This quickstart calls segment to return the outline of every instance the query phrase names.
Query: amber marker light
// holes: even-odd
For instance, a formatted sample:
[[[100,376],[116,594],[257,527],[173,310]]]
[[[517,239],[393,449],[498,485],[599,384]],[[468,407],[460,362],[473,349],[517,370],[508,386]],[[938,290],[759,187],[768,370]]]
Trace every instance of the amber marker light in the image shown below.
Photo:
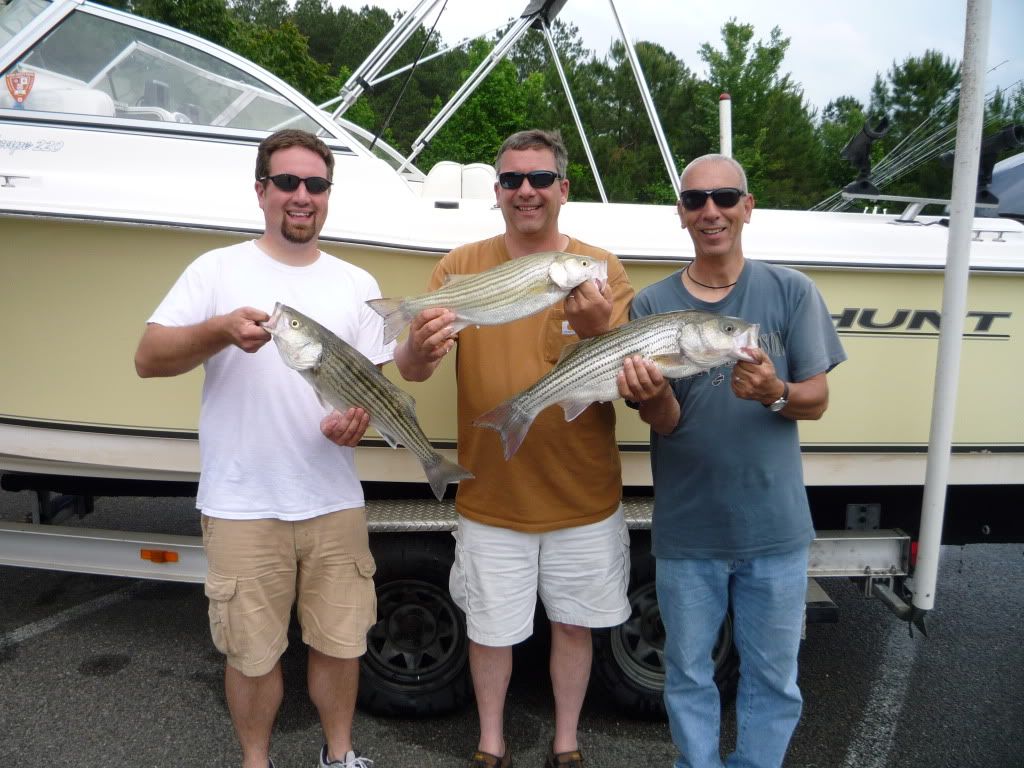
[[[176,563],[180,560],[177,552],[172,550],[148,549],[143,549],[139,551],[141,559],[150,561],[155,564],[168,563]]]

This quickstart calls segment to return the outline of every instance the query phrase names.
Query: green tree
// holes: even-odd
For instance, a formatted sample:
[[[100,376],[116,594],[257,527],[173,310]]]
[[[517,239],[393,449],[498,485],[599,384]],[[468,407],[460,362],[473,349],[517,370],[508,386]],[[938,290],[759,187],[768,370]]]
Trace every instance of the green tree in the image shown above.
[[[301,92],[315,103],[322,103],[337,94],[340,87],[340,80],[330,75],[327,66],[314,60],[309,54],[306,40],[289,20],[278,27],[272,28],[255,25],[240,25],[230,44],[233,50],[277,75]]]
[[[842,96],[830,102],[823,111],[817,130],[818,142],[822,151],[822,171],[827,186],[833,191],[839,190],[855,178],[858,172],[840,154],[853,137],[859,134],[868,119],[862,104],[852,96]],[[877,144],[872,147],[873,163],[881,158],[882,148]],[[874,122],[872,127],[878,124]]]
[[[289,0],[229,0],[229,10],[241,22],[272,28],[281,25],[290,13]]]
[[[675,194],[624,46],[620,41],[612,46],[608,59],[594,66],[603,100],[599,105],[591,105],[593,120],[597,127],[595,149],[610,199],[623,202],[652,202],[669,203],[675,200]],[[671,161],[675,167],[691,151],[703,153],[705,145],[700,134],[694,134],[692,128],[697,117],[695,98],[698,88],[696,79],[683,62],[659,45],[639,41],[635,46],[636,55],[650,92],[654,107],[674,155]]]
[[[506,59],[498,64],[455,114],[435,136],[417,163],[426,170],[439,160],[452,160],[463,163],[478,162],[492,162],[502,142],[508,135],[531,125],[527,107],[542,88],[542,77],[534,74],[521,83],[515,66]],[[464,79],[487,55],[494,44],[479,39],[471,45],[467,65],[461,74]],[[439,100],[435,106],[441,108]]]
[[[935,159],[944,149],[950,147],[955,135],[960,67],[955,61],[934,50],[927,50],[921,57],[907,57],[900,65],[894,61],[884,84],[877,75],[869,108],[872,114],[888,113],[892,127],[887,136],[879,142],[887,155],[886,165],[879,164],[879,168],[903,170],[885,190],[887,194],[944,198],[950,195],[952,172]]]
[[[208,41],[228,48],[236,30],[236,21],[229,11],[225,0],[127,0],[120,7],[131,12],[166,24],[201,37]]]
[[[733,148],[735,157],[746,167],[749,184],[761,203],[769,207],[805,208],[825,195],[822,170],[822,154],[814,128],[814,113],[804,101],[802,90],[780,68],[789,44],[778,27],[772,28],[768,42],[753,42],[754,27],[731,19],[722,28],[723,49],[719,50],[706,43],[700,48],[700,56],[707,64],[709,77],[702,87],[697,109],[704,115],[696,127],[703,132],[708,145],[718,147],[718,94],[730,93],[732,101]]]

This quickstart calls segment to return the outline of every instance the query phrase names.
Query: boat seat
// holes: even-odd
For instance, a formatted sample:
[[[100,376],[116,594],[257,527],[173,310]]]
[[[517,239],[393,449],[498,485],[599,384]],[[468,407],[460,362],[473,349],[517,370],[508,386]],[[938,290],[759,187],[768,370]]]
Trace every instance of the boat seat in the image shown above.
[[[421,197],[440,200],[474,199],[494,201],[495,170],[491,165],[484,163],[474,163],[463,165],[453,161],[439,161],[428,172],[423,183]]]
[[[464,166],[462,170],[462,198],[494,201],[495,197],[494,186],[496,179],[496,172],[492,164],[481,163],[472,163]]]
[[[422,192],[422,197],[434,199],[455,200],[462,198],[462,165],[453,161],[439,161],[428,172],[424,181]]]

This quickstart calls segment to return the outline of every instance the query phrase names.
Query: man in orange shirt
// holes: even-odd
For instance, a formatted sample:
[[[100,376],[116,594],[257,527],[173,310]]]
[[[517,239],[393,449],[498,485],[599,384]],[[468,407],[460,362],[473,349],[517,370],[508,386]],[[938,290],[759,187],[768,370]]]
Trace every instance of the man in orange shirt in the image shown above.
[[[471,768],[507,768],[512,764],[503,733],[504,703],[512,668],[512,646],[530,636],[538,593],[551,623],[551,676],[555,702],[555,727],[547,767],[583,768],[576,732],[591,669],[591,628],[615,626],[630,616],[627,591],[629,565],[628,536],[621,505],[621,470],[614,432],[615,418],[611,404],[593,404],[572,422],[566,422],[560,409],[548,408],[537,417],[518,452],[506,462],[498,434],[472,425],[474,419],[535,382],[555,365],[564,346],[605,332],[626,321],[633,290],[616,256],[559,232],[558,215],[568,196],[567,154],[559,134],[530,129],[508,137],[497,154],[495,194],[506,224],[504,234],[454,249],[440,260],[430,280],[431,290],[441,286],[447,276],[478,273],[513,259],[544,251],[565,251],[607,260],[608,280],[602,285],[589,281],[571,291],[564,302],[543,312],[505,325],[464,328],[456,337],[451,333],[455,315],[448,309],[426,309],[412,321],[408,337],[396,348],[395,361],[405,380],[425,381],[450,351],[457,347],[459,460],[476,478],[461,482],[457,494],[456,554],[449,585],[455,602],[466,612],[470,663],[480,722],[480,738]]]

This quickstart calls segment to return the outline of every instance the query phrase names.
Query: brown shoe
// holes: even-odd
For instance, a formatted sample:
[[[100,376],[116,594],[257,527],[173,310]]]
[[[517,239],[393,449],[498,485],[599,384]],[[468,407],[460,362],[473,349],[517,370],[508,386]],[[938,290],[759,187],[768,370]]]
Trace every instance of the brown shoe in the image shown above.
[[[512,768],[512,763],[507,747],[505,753],[502,757],[480,751],[475,752],[472,758],[469,768]]]
[[[584,760],[580,749],[554,754],[552,744],[549,749],[545,762],[545,768],[584,768]]]

